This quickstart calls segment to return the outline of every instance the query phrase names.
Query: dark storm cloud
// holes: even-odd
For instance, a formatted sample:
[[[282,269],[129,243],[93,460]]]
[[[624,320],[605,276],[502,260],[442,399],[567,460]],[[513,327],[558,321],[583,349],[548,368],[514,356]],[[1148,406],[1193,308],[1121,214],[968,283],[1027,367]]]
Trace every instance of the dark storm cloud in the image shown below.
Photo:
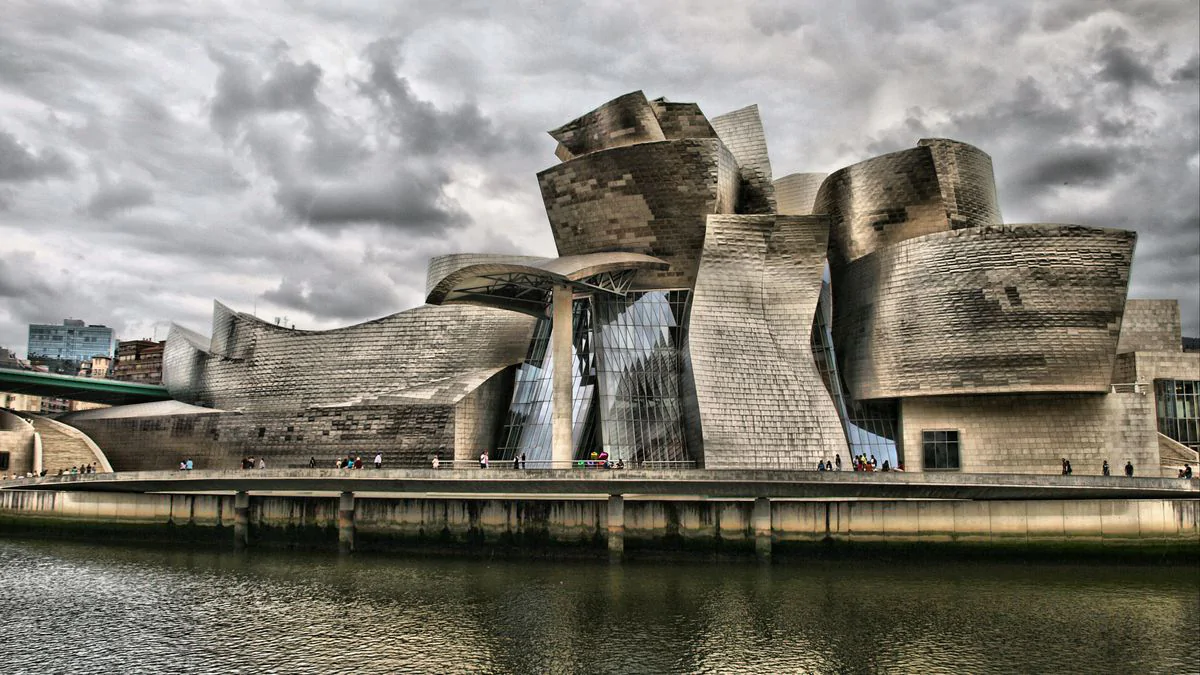
[[[338,226],[348,223],[383,223],[415,232],[428,231],[432,232],[465,224],[468,218],[457,203],[443,194],[448,177],[417,169],[409,171],[401,171],[376,182],[345,182],[293,183],[282,186],[276,195],[277,202],[289,213],[314,226]]]
[[[464,103],[444,111],[414,95],[407,79],[398,75],[397,68],[400,64],[400,42],[394,38],[375,41],[367,47],[365,55],[370,65],[369,78],[359,83],[362,92],[374,102],[384,114],[389,130],[403,141],[405,150],[419,155],[463,151],[486,156],[503,148],[506,142],[493,128],[492,122],[484,116],[474,103]]]
[[[1094,148],[1073,148],[1049,153],[1028,169],[1021,178],[1022,184],[1029,188],[1035,188],[1056,185],[1093,185],[1106,182],[1117,172],[1121,156],[1108,149]]]
[[[86,213],[95,218],[106,218],[114,214],[128,211],[137,207],[152,204],[154,200],[153,193],[148,187],[139,184],[129,183],[110,185],[102,185],[90,199],[85,208]]]
[[[1128,46],[1129,34],[1124,30],[1113,30],[1107,34],[1097,53],[1097,58],[1101,67],[1098,73],[1100,79],[1116,83],[1129,90],[1136,85],[1156,85],[1155,78],[1152,69]]]
[[[1186,64],[1175,70],[1172,74],[1172,79],[1179,82],[1192,82],[1200,80],[1200,53],[1193,54]]]
[[[31,181],[59,177],[66,177],[72,174],[74,168],[67,159],[53,149],[45,149],[38,151],[29,148],[18,140],[16,136],[0,129],[0,181],[9,182]]]

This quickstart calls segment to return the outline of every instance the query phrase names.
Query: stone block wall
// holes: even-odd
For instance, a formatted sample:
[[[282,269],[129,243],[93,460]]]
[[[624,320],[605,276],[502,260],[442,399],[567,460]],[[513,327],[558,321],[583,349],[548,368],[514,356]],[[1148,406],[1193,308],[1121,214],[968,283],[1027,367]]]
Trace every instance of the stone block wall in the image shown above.
[[[828,174],[820,173],[794,173],[773,181],[777,204],[777,212],[782,215],[809,215],[814,213],[814,203],[820,186]]]
[[[1108,460],[1114,475],[1120,475],[1127,460],[1134,461],[1136,475],[1159,476],[1159,461],[1152,395],[1133,393],[1108,394],[1054,394],[957,396],[909,398],[901,399],[902,451],[906,471],[922,472],[922,430],[955,430],[959,431],[961,473],[1061,473],[1061,458],[1070,459],[1074,474],[1100,475],[1103,461]]]
[[[9,462],[7,469],[0,469],[0,473],[5,475],[14,474],[23,475],[33,468],[33,458],[34,428],[19,417],[4,409],[0,409],[0,452],[8,453]]]
[[[1180,312],[1177,300],[1163,300],[1129,299],[1126,303],[1117,351],[1120,354],[1138,351],[1155,352],[1182,352],[1182,333]]]
[[[752,105],[711,119],[713,129],[733,155],[738,165],[741,184],[738,213],[749,214],[767,214],[776,212],[776,200],[765,134],[757,105]]]

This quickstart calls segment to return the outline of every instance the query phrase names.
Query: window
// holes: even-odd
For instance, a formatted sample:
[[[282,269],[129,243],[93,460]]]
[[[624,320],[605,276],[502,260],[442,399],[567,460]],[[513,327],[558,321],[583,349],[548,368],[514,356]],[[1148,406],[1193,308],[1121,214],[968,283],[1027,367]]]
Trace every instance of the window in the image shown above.
[[[923,469],[928,470],[958,470],[960,466],[959,441],[959,432],[955,430],[935,430],[931,431],[923,430],[922,435],[923,457]]]
[[[10,452],[0,452],[0,471],[6,470],[9,468],[10,460]]]
[[[1154,381],[1157,413],[1157,426],[1160,433],[1193,449],[1200,450],[1200,381],[1160,379]]]

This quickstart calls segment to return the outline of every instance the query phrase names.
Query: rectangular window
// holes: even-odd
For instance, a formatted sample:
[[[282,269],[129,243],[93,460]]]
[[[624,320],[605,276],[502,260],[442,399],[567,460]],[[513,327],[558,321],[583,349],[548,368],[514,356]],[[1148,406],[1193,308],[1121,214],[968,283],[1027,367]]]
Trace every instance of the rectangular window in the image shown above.
[[[10,459],[10,452],[0,452],[0,472],[9,469]]]
[[[922,430],[923,468],[927,470],[960,470],[959,435],[958,430]]]

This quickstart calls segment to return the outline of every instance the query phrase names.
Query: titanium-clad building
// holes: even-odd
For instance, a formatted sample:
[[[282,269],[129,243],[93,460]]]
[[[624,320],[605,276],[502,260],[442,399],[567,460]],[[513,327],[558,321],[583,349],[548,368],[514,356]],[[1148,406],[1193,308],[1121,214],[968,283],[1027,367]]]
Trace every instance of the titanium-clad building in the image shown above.
[[[176,401],[77,413],[66,418],[98,441],[116,468],[168,468],[190,455],[203,467],[234,466],[241,455],[265,457],[269,466],[331,465],[335,456],[383,454],[386,465],[425,465],[433,456],[472,463],[484,450],[498,463],[524,457],[527,467],[564,467],[599,456],[647,467],[812,469],[820,462],[862,455],[907,471],[1056,472],[1065,457],[1083,474],[1133,461],[1143,476],[1195,458],[1199,443],[1200,355],[1181,352],[1177,304],[1126,299],[1135,233],[1069,224],[1007,224],[1001,219],[990,156],[970,145],[947,139],[921,139],[916,146],[833,171],[773,177],[765,134],[756,105],[709,119],[695,104],[648,99],[639,91],[621,96],[552,131],[559,162],[536,176],[560,258],[465,253],[434,258],[426,274],[426,306],[334,331],[295,331],[216,305],[210,338],[176,325],[165,343],[163,381]]]

